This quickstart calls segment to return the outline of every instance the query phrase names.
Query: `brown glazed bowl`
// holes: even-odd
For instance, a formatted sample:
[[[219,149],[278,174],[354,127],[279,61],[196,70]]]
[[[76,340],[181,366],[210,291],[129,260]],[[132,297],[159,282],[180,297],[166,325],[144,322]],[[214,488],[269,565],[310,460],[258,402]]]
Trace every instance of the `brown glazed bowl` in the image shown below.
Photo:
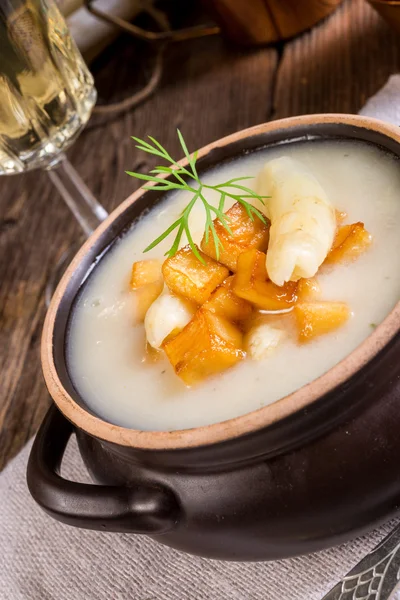
[[[320,550],[359,535],[400,512],[400,441],[399,428],[400,396],[400,303],[352,354],[310,384],[264,408],[221,423],[180,431],[140,431],[112,425],[93,414],[74,388],[65,362],[65,342],[69,316],[80,287],[116,239],[141,213],[161,200],[161,192],[139,190],[120,205],[86,242],[69,267],[57,289],[47,315],[42,340],[42,364],[47,387],[56,405],[51,408],[34,442],[28,466],[28,486],[34,498],[51,516],[68,524],[91,529],[149,534],[160,542],[189,553],[226,560],[267,560]],[[377,145],[400,157],[400,129],[371,119],[344,115],[316,115],[292,118],[257,126],[217,141],[199,151],[198,167],[200,172],[224,161],[272,144],[327,138],[362,140]],[[91,485],[64,480],[58,472],[69,435],[76,432],[80,451],[95,484]]]

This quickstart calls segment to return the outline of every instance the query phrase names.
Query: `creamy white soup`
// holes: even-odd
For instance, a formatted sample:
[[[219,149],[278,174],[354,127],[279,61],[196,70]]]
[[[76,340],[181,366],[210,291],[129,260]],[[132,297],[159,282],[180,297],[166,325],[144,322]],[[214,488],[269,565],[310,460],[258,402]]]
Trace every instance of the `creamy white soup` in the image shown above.
[[[283,156],[296,158],[317,178],[335,208],[347,213],[346,223],[362,221],[373,238],[372,246],[355,261],[336,265],[332,268],[318,273],[317,277],[323,299],[347,302],[352,315],[345,325],[306,344],[300,344],[291,336],[286,337],[276,350],[263,360],[243,360],[233,367],[190,388],[179,379],[165,356],[154,363],[144,358],[145,334],[143,324],[134,324],[134,299],[129,290],[129,280],[133,261],[151,258],[164,259],[164,253],[171,245],[170,238],[145,255],[142,251],[177,218],[189,199],[186,193],[170,195],[157,207],[135,224],[102,260],[88,280],[76,304],[70,326],[67,347],[68,366],[74,385],[90,409],[105,420],[125,427],[147,430],[172,430],[189,428],[215,423],[244,414],[274,402],[320,376],[344,358],[362,342],[393,308],[400,296],[400,163],[391,155],[367,143],[338,141],[314,141],[281,145],[245,156],[207,173],[201,178],[206,182],[216,183],[240,176],[257,176],[266,161]],[[196,242],[200,243],[204,230],[204,214],[199,205],[191,216],[191,227]],[[245,184],[254,187],[254,179]]]

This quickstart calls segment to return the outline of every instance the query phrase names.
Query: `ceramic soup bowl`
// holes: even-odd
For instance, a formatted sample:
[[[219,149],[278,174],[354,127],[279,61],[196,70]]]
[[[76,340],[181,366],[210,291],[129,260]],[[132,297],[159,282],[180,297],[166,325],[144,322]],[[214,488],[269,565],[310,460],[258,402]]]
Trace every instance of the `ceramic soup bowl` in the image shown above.
[[[319,550],[359,535],[398,513],[400,502],[400,436],[398,430],[400,403],[400,308],[399,304],[359,347],[321,377],[278,401],[250,413],[220,423],[179,431],[139,431],[110,424],[93,413],[75,389],[66,366],[65,349],[68,320],[76,297],[90,271],[94,269],[115,240],[143,213],[162,199],[161,192],[138,190],[115,210],[81,248],[59,284],[46,317],[42,343],[42,362],[46,384],[54,403],[36,437],[28,465],[28,485],[35,500],[51,516],[67,524],[85,528],[150,535],[159,542],[193,554],[225,560],[269,560]],[[312,115],[271,122],[234,134],[207,146],[199,152],[198,169],[200,173],[221,162],[272,144],[324,138],[366,141],[400,157],[400,134],[397,128],[366,118],[342,115]],[[60,476],[59,468],[69,437],[75,431],[80,451],[94,485],[67,481]]]

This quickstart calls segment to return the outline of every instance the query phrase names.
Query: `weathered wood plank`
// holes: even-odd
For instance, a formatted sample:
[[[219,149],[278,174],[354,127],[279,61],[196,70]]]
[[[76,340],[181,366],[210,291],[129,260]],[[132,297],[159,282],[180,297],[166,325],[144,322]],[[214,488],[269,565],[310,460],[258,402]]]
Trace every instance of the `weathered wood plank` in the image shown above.
[[[274,119],[300,114],[307,114],[329,112],[352,113],[358,112],[367,99],[381,87],[390,75],[398,71],[400,64],[400,39],[364,0],[346,0],[340,8],[323,22],[284,47],[279,66],[274,102]]]

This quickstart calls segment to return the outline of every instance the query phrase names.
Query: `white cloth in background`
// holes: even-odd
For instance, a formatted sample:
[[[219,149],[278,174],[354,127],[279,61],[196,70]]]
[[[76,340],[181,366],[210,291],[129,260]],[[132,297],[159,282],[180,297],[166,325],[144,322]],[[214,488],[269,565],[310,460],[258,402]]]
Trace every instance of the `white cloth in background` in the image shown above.
[[[359,114],[363,116],[374,117],[395,125],[400,125],[400,75],[396,74],[391,76],[383,87],[373,96],[367,101],[364,107],[360,110]]]
[[[25,478],[26,465],[31,444],[26,448],[7,466],[0,477],[0,600],[256,600],[319,600],[335,583],[388,533],[393,525],[387,525],[367,536],[327,551],[308,556],[268,563],[232,563],[208,560],[183,554],[159,544],[145,536],[87,531],[74,528],[57,522],[45,514],[32,500],[27,489]],[[69,445],[64,461],[63,475],[78,481],[89,481],[74,439]]]
[[[335,548],[317,554],[269,563],[232,563],[208,560],[184,554],[160,545],[145,536],[87,531],[60,524],[43,513],[30,497],[25,480],[26,466],[31,443],[0,474],[0,600],[277,600],[318,600],[390,531],[395,523],[388,524],[363,537]],[[400,75],[392,76],[384,88],[368,101],[360,114],[377,117],[400,125]],[[67,450],[63,465],[63,475],[77,481],[89,481],[74,439]]]

